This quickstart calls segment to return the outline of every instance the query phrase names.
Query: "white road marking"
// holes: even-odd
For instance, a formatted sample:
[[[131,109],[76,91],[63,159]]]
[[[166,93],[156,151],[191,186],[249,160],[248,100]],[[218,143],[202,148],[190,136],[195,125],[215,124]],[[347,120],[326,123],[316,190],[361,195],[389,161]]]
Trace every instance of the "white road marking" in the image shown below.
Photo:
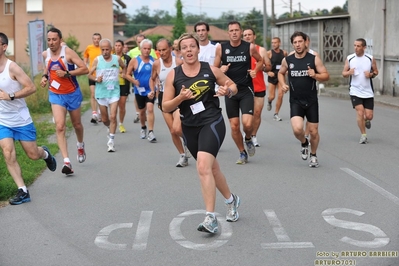
[[[355,178],[359,181],[363,183],[374,190],[380,194],[393,202],[398,205],[399,205],[399,198],[387,191],[383,188],[374,183],[366,178],[348,168],[339,168],[348,174]]]
[[[135,250],[144,250],[146,249],[149,235],[153,211],[142,211],[138,225],[134,242],[132,249]]]
[[[116,223],[118,224],[113,224],[106,227],[101,230],[97,235],[94,242],[98,247],[109,250],[125,250],[127,246],[127,244],[119,244],[111,243],[108,239],[109,235],[115,230],[121,229],[132,228],[133,224],[134,223]]]
[[[369,248],[380,248],[386,246],[390,241],[386,234],[379,228],[373,225],[343,220],[335,218],[334,214],[341,213],[347,213],[352,214],[357,216],[361,216],[365,213],[360,211],[344,208],[331,208],[323,211],[322,214],[324,220],[333,226],[351,230],[360,231],[372,234],[375,238],[370,241],[364,241],[358,240],[345,236],[339,240],[341,241],[358,247]]]
[[[271,249],[294,248],[314,248],[314,245],[310,242],[291,242],[290,238],[287,234],[281,223],[278,218],[274,210],[264,210],[264,212],[279,242],[273,243],[261,243],[261,247],[264,249]]]

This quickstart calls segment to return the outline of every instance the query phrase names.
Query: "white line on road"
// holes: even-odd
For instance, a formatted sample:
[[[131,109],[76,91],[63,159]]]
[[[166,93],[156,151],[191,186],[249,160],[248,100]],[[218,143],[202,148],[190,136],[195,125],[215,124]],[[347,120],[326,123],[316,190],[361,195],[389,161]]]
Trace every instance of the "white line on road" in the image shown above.
[[[290,238],[283,227],[274,210],[264,210],[264,212],[278,240],[278,242],[272,243],[261,243],[261,247],[264,249],[278,249],[289,248],[293,249],[298,248],[314,248],[314,245],[310,242],[291,242]]]
[[[342,170],[366,185],[379,193],[388,199],[392,201],[396,204],[399,205],[399,198],[384,189],[371,181],[355,172],[348,168],[339,168]]]

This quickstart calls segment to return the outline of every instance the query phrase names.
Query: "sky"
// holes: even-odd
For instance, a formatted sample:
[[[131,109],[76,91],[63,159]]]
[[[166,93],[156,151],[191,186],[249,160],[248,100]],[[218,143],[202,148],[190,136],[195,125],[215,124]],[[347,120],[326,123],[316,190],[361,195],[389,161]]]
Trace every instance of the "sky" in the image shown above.
[[[271,0],[182,0],[183,6],[183,13],[199,14],[203,13],[212,18],[217,18],[224,12],[232,10],[236,13],[243,12],[248,12],[254,8],[259,11],[263,11],[263,2],[266,1],[266,10],[269,16],[271,16]],[[153,10],[163,10],[167,11],[172,15],[176,14],[175,4],[176,0],[121,0],[128,6],[123,11],[133,16],[135,12],[143,6],[148,6],[150,10],[150,15],[153,15]],[[325,9],[331,10],[333,7],[338,6],[342,7],[347,0],[292,0],[292,6],[293,10],[299,10],[299,4],[303,12],[308,13],[310,10]],[[283,14],[290,11],[289,6],[290,0],[274,0],[275,12],[277,18]]]

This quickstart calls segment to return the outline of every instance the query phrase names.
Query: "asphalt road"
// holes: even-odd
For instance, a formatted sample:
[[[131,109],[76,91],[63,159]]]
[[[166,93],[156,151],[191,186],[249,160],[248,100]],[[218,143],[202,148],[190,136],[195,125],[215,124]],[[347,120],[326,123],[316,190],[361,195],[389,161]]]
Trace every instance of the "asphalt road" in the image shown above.
[[[178,156],[159,110],[156,110],[155,132],[158,142],[154,144],[139,138],[139,124],[132,124],[134,116],[132,100],[128,102],[128,113],[125,124],[128,133],[115,135],[116,153],[106,153],[106,127],[89,125],[90,113],[83,114],[87,160],[82,164],[76,163],[76,137],[72,134],[69,145],[75,175],[67,177],[61,174],[61,167],[54,173],[46,170],[30,188],[32,202],[16,206],[7,206],[0,209],[0,265],[63,266],[80,265],[273,265],[286,266],[307,265],[399,265],[399,202],[398,165],[399,153],[399,109],[380,105],[375,106],[375,116],[368,134],[369,143],[365,145],[358,144],[360,134],[356,124],[355,112],[348,101],[320,96],[320,132],[321,140],[318,152],[320,167],[312,170],[300,157],[300,144],[293,136],[289,120],[288,96],[285,96],[280,123],[272,120],[273,113],[264,110],[258,139],[261,146],[246,165],[235,165],[239,154],[231,138],[227,120],[227,134],[218,158],[232,191],[241,197],[240,218],[236,223],[224,222],[226,209],[222,197],[218,193],[216,209],[220,223],[220,233],[214,236],[195,230],[204,217],[203,203],[194,160],[190,158],[188,168],[175,168]],[[57,159],[59,166],[62,160],[58,153]]]

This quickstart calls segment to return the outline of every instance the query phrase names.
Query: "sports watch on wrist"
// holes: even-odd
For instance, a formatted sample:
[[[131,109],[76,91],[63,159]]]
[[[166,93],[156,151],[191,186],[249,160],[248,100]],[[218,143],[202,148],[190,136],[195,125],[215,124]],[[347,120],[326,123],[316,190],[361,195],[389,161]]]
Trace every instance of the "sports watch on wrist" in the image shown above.
[[[63,76],[67,78],[71,77],[71,75],[67,69],[65,75]]]
[[[14,93],[10,93],[9,96],[11,101],[13,101],[15,98],[15,94]]]

